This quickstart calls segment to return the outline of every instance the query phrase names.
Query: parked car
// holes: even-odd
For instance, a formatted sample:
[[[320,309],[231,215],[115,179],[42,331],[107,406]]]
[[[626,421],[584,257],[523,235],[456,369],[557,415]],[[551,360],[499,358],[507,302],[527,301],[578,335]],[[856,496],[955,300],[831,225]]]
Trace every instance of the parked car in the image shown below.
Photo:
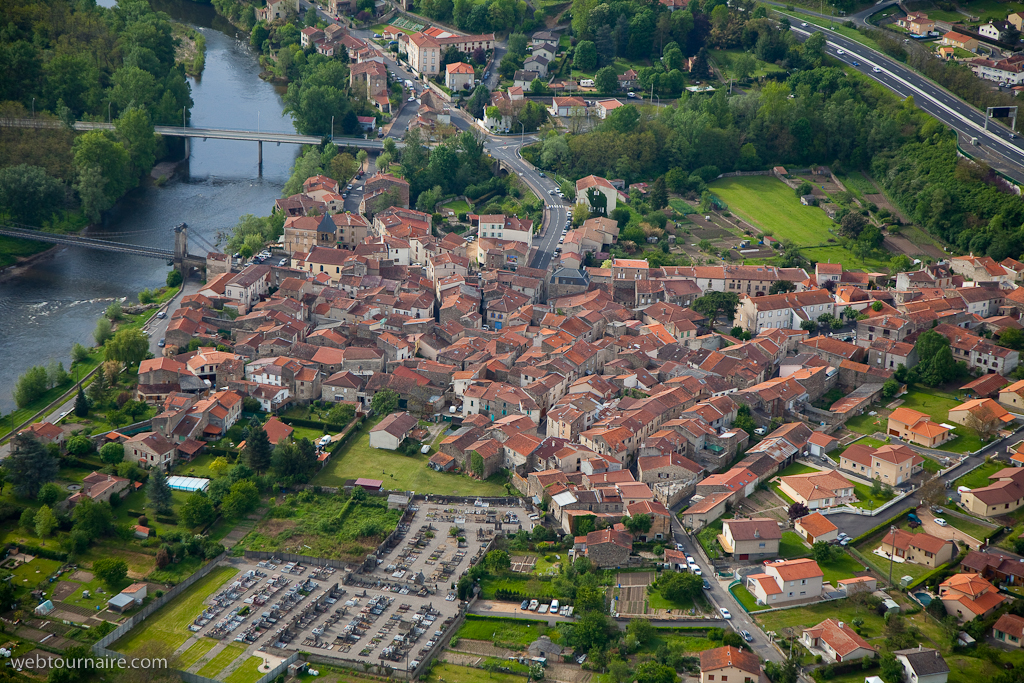
[[[707,579],[703,579],[703,586],[704,590],[710,590],[711,586]]]
[[[157,319],[162,319],[166,318],[166,312],[164,311],[159,311],[156,315]]]
[[[529,600],[525,600],[520,604],[520,609],[525,611],[529,608],[530,602]]]
[[[535,612],[539,608],[539,604],[540,604],[538,600],[535,599],[530,601],[528,609]]]
[[[741,634],[745,641],[749,643],[753,641],[753,638],[751,634],[746,630],[742,630]]]
[[[166,344],[165,345],[165,340],[166,339],[162,338],[158,341],[158,347],[160,348],[164,348]]]
[[[729,620],[732,618],[731,614],[729,610],[723,607],[724,608],[719,608],[720,613],[723,618]]]
[[[948,523],[945,519],[941,518],[935,518],[934,521],[936,524],[942,527],[946,527],[950,525]]]

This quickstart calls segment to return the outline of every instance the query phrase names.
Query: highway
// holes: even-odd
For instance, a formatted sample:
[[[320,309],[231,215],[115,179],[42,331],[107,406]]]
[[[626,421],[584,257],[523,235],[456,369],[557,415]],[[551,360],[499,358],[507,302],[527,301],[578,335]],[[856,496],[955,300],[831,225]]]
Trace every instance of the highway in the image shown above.
[[[995,157],[993,167],[1020,182],[1024,182],[1024,152],[1020,136],[1012,140],[1008,126],[996,121],[989,121],[989,130],[985,131],[985,114],[910,68],[876,51],[827,29],[801,22],[800,17],[787,15],[793,23],[791,29],[801,41],[815,32],[824,33],[827,43],[826,50],[829,55],[884,85],[900,97],[914,96],[915,105],[962,135],[962,139],[976,138],[989,154]]]

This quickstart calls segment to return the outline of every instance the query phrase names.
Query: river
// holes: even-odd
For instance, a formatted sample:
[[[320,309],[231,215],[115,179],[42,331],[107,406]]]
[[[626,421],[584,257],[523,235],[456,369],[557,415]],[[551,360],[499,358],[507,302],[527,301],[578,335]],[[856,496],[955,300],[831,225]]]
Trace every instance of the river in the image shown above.
[[[15,408],[11,393],[17,379],[27,368],[56,359],[70,367],[70,350],[75,341],[90,346],[96,321],[113,297],[133,297],[142,289],[163,286],[169,267],[162,261],[71,247],[51,251],[22,272],[0,282],[0,365],[0,415]],[[185,221],[192,232],[214,242],[216,233],[231,228],[244,213],[267,215],[280,193],[299,150],[297,146],[264,144],[263,176],[258,171],[257,143],[237,141],[194,140],[186,168],[162,187],[145,186],[128,193],[103,224],[86,234],[173,250],[172,226]],[[295,133],[290,117],[283,115],[283,90],[261,80],[255,52],[250,50],[244,35],[237,41],[234,28],[208,5],[199,5],[186,0],[152,0],[153,7],[202,31],[207,41],[206,68],[199,79],[190,79],[194,104],[191,123],[195,127],[251,129]]]

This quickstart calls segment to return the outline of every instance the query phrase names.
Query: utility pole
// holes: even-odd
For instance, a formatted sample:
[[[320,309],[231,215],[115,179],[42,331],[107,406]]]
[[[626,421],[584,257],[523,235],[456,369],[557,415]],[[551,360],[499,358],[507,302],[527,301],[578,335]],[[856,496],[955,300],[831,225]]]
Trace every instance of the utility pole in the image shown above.
[[[890,553],[889,582],[890,588],[892,585],[892,570],[894,559],[894,540],[896,529],[894,525],[890,527],[891,532]]]

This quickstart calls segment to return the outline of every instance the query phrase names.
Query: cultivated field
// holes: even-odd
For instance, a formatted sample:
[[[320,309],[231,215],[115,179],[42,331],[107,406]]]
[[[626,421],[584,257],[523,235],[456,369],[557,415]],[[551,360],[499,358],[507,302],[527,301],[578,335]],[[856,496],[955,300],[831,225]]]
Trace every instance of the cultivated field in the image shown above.
[[[708,187],[728,205],[729,210],[752,224],[770,232],[779,240],[790,240],[802,247],[823,244],[832,236],[828,231],[834,224],[820,208],[802,205],[792,189],[773,176],[727,177],[710,183]]]

